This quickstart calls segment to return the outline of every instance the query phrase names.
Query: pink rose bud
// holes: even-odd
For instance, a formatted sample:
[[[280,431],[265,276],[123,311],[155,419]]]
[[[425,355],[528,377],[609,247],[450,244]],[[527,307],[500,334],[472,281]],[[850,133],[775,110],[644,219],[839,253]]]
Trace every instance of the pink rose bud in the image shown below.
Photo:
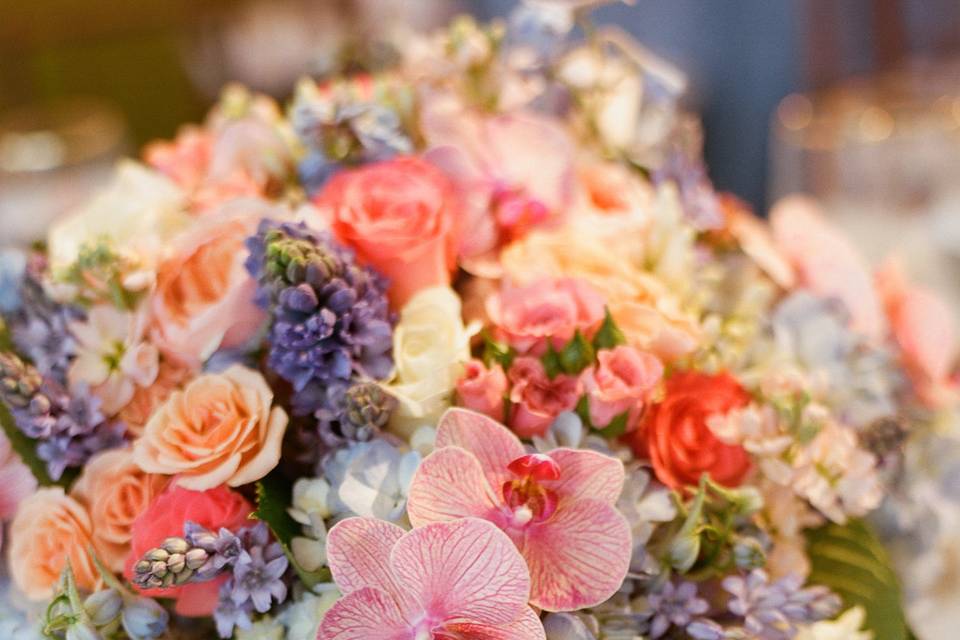
[[[602,350],[598,353],[598,364],[585,370],[581,375],[582,384],[589,398],[590,419],[593,425],[601,428],[607,426],[617,416],[627,411],[631,412],[630,418],[636,418],[644,400],[662,378],[663,366],[659,359],[649,353],[640,351],[630,346],[619,346],[612,349]]]
[[[550,379],[539,359],[531,357],[520,357],[515,360],[508,373],[508,377],[513,386],[510,393],[510,399],[513,403],[509,423],[512,430],[522,438],[544,435],[556,417],[564,411],[573,410],[581,394],[582,387],[580,381],[577,377],[566,375],[558,375]]]
[[[496,365],[489,369],[481,361],[474,359],[466,364],[464,374],[457,383],[457,394],[460,406],[473,410],[498,420],[503,418],[504,399],[507,389],[507,379],[501,367]]]

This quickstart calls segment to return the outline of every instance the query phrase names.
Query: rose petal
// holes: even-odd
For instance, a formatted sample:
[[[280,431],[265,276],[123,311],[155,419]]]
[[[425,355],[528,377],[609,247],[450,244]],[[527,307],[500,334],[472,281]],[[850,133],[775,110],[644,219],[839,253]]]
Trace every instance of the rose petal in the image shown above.
[[[506,466],[515,459],[525,454],[522,444],[508,429],[491,418],[475,412],[458,408],[451,408],[440,418],[435,445],[437,449],[448,446],[458,446],[473,454],[478,460],[491,486],[496,488],[511,477]]]
[[[441,522],[472,516],[487,518],[498,502],[499,493],[494,494],[484,474],[479,461],[474,455],[459,447],[447,446],[432,453],[422,462],[414,476],[408,492],[407,510],[411,523],[416,527],[435,522]]]
[[[631,536],[628,522],[612,505],[595,500],[580,500],[567,503],[548,520],[530,527],[521,551],[530,569],[532,586],[530,603],[547,611],[570,611],[597,605],[611,597],[621,585],[628,570],[631,554]]]
[[[435,523],[409,532],[395,545],[390,557],[390,565],[399,586],[404,592],[415,594],[429,616],[439,619],[459,619],[494,625],[507,624],[516,619],[526,605],[530,591],[530,579],[523,559],[510,539],[490,522],[474,518],[467,518],[445,523]]]
[[[375,588],[367,587],[344,596],[337,601],[324,617],[319,630],[318,640],[412,640],[413,636],[396,603],[390,596]]]
[[[524,607],[523,612],[519,618],[504,626],[495,626],[467,623],[447,625],[446,630],[473,640],[540,640],[545,639],[545,631],[538,615],[530,607]]]
[[[593,499],[613,504],[619,497],[625,480],[625,473],[622,461],[595,451],[560,448],[547,453],[560,467],[560,476],[559,480],[545,484],[556,492],[560,498]]]

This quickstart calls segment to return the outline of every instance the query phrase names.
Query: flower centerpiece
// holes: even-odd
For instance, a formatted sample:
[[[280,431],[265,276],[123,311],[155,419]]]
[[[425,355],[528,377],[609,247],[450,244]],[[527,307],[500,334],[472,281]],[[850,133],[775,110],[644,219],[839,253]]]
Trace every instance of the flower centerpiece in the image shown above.
[[[958,522],[956,500],[960,405],[955,336],[946,306],[893,259],[874,271],[806,198],[787,198],[763,221],[735,197],[715,192],[702,165],[696,122],[677,105],[683,76],[613,28],[573,29],[588,16],[583,2],[537,2],[522,5],[508,20],[483,25],[462,17],[443,31],[411,40],[388,68],[300,84],[286,106],[231,86],[206,120],[122,163],[91,204],[65,213],[35,251],[4,254],[0,370],[0,520],[6,523],[2,637],[86,639],[193,637],[284,640],[608,640],[625,638],[906,640],[937,600],[959,593],[955,527],[928,528],[918,572],[908,543],[927,522]]]

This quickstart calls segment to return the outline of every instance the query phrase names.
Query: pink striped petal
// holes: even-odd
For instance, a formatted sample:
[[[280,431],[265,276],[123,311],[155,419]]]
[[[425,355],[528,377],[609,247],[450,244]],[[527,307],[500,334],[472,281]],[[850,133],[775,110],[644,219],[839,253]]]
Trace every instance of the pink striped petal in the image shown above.
[[[625,479],[625,473],[622,461],[595,451],[558,448],[547,453],[560,466],[560,477],[558,481],[542,482],[545,486],[555,491],[559,498],[586,499],[598,500],[612,504],[619,498]]]
[[[403,529],[391,523],[373,518],[354,517],[346,519],[335,525],[328,534],[327,547],[328,566],[341,592],[345,595],[370,587],[380,590],[397,599],[398,605],[409,611],[414,605],[413,599],[398,588],[389,568],[388,559],[393,548],[405,533]]]
[[[431,524],[407,533],[395,546],[390,558],[390,564],[399,587],[417,597],[428,617],[439,621],[455,619],[490,625],[507,624],[517,618],[527,603],[530,590],[530,579],[523,559],[509,538],[491,523],[475,518],[466,518],[451,522]]]
[[[487,519],[496,507],[496,499],[476,456],[459,447],[448,446],[436,450],[423,461],[415,473],[408,491],[407,511],[411,523],[416,527],[435,522],[440,522],[473,516]]]
[[[394,600],[388,595],[378,589],[367,587],[346,595],[337,601],[324,617],[319,628],[318,640],[413,640],[414,635]]]
[[[440,420],[435,445],[437,449],[448,446],[460,446],[476,456],[491,486],[497,489],[512,476],[507,469],[508,464],[526,453],[518,438],[504,426],[487,416],[461,408],[451,408],[444,413]]]
[[[570,611],[597,605],[609,599],[620,587],[628,570],[631,554],[631,533],[626,519],[610,504],[594,500],[579,500],[565,503],[548,521],[530,527],[522,551],[530,569],[532,588],[530,601],[532,605],[550,611]]]
[[[545,640],[545,631],[538,615],[528,607],[524,607],[523,612],[520,617],[507,625],[499,626],[494,626],[466,623],[449,625],[445,628],[459,638],[469,638],[473,640]]]

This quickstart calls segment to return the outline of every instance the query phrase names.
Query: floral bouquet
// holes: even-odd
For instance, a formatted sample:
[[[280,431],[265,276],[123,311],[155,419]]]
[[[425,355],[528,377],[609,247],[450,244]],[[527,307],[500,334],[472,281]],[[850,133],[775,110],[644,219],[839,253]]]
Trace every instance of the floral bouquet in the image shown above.
[[[118,166],[111,183],[87,205],[62,217],[33,251],[3,253],[0,514],[7,526],[0,635],[9,638],[211,638],[319,640],[908,639],[911,623],[956,604],[957,547],[958,387],[950,312],[935,295],[912,284],[895,258],[874,272],[804,197],[787,198],[763,222],[732,196],[715,193],[702,166],[697,122],[677,108],[684,77],[615,29],[573,27],[586,10],[561,2],[524,5],[507,21],[483,25],[462,18],[440,33],[410,41],[389,67],[298,86],[289,108],[230,86],[206,121]]]

